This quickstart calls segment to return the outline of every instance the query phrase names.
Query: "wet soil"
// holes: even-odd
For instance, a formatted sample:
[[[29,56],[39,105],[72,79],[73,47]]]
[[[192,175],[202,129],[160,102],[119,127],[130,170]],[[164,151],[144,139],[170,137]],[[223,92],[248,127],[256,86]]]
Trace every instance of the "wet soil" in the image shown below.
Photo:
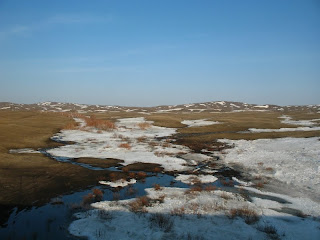
[[[93,167],[104,168],[118,167],[123,166],[120,164],[124,162],[124,161],[119,159],[109,158],[102,159],[85,157],[83,158],[76,158],[71,160],[77,163],[82,163],[87,164]]]

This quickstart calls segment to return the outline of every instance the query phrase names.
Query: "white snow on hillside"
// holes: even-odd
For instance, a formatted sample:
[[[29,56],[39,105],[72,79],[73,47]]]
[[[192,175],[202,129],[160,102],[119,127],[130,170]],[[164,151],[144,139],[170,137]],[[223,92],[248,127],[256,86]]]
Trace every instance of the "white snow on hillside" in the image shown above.
[[[281,123],[294,125],[307,126],[314,126],[316,123],[316,121],[320,121],[320,119],[306,120],[297,120],[299,121],[292,120],[292,118],[288,116],[284,115],[278,118],[284,119],[280,121],[282,122]]]

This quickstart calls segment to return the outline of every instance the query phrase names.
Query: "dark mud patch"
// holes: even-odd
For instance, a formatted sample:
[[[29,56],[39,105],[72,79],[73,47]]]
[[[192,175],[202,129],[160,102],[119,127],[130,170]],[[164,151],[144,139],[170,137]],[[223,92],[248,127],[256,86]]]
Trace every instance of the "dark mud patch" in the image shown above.
[[[203,150],[212,151],[222,150],[226,148],[231,148],[224,143],[215,141],[205,142],[198,141],[198,142],[192,139],[192,140],[185,138],[186,136],[178,134],[178,135],[175,136],[177,140],[175,143],[176,144],[185,146],[189,148],[195,152],[196,153],[203,153]]]
[[[124,162],[124,161],[119,159],[109,158],[102,159],[96,158],[82,157],[84,158],[78,158],[72,159],[73,162],[80,163],[88,164],[93,167],[105,168],[116,167],[123,166],[120,164]]]
[[[226,178],[230,178],[231,179],[232,177],[241,178],[242,176],[241,172],[232,168],[228,167],[223,167],[218,170],[218,172],[214,175],[218,176],[222,176]]]
[[[159,172],[163,171],[163,166],[162,168],[160,164],[148,163],[144,163],[138,162],[136,163],[130,164],[122,168],[123,171],[138,171],[155,172]]]

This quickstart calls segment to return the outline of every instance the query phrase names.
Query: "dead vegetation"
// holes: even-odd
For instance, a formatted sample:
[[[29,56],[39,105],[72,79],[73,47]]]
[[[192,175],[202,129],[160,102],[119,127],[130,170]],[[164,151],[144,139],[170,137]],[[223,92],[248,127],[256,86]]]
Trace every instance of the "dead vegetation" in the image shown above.
[[[147,197],[147,196],[144,196],[137,198],[133,201],[129,203],[129,207],[130,211],[135,212],[147,212],[146,207],[149,206],[150,202],[150,198]]]
[[[170,214],[174,216],[183,216],[185,213],[185,208],[183,207],[178,207],[180,208],[175,208],[172,210],[171,210]]]
[[[197,185],[190,188],[186,191],[185,190],[185,194],[195,194],[199,192],[205,191],[208,192],[212,192],[216,190],[217,189],[216,186],[212,185],[209,185],[205,186],[201,184],[197,184]]]
[[[91,193],[89,193],[83,197],[82,205],[90,205],[92,203],[100,201],[103,199],[103,191],[99,189],[95,188],[96,189],[93,189]]]
[[[154,184],[154,189],[157,191],[161,190],[162,188],[160,184]]]
[[[119,144],[120,145],[117,147],[122,148],[129,150],[132,148],[130,144],[128,143],[123,143]]]
[[[96,129],[103,130],[111,130],[116,129],[116,127],[114,123],[110,121],[101,119],[97,119],[94,114],[93,116],[87,117],[82,118],[85,120],[87,126],[90,127],[95,127]]]
[[[35,202],[39,204],[46,202],[51,198],[71,191],[75,191],[89,185],[96,184],[98,177],[104,175],[107,171],[93,171],[75,165],[64,163],[60,163],[41,154],[10,154],[9,149],[30,148],[36,149],[54,147],[62,144],[49,140],[53,135],[59,131],[70,122],[70,118],[61,114],[53,113],[45,113],[29,111],[28,112],[18,111],[0,111],[0,118],[0,204],[25,205],[30,205]]]
[[[259,220],[259,216],[258,215],[254,210],[250,209],[247,207],[242,207],[244,208],[239,208],[231,209],[229,213],[230,214],[230,218],[240,217],[244,219],[244,221],[248,224],[252,224],[258,221]]]
[[[146,122],[141,122],[143,123],[138,123],[138,127],[142,130],[146,130],[146,129],[151,127],[151,124]]]

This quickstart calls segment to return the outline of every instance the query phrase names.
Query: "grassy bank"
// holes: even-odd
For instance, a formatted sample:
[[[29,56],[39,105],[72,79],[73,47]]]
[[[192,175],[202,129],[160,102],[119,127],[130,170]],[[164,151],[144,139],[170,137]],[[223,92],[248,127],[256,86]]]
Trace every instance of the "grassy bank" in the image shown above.
[[[99,176],[103,175],[103,171],[93,171],[74,165],[66,163],[60,163],[41,154],[10,154],[8,151],[13,148],[27,148],[52,147],[57,145],[57,143],[50,141],[50,137],[57,132],[72,120],[59,114],[34,112],[21,112],[1,111],[0,117],[0,205],[30,205],[36,202],[40,204],[48,200],[48,198],[52,197],[96,183]]]

